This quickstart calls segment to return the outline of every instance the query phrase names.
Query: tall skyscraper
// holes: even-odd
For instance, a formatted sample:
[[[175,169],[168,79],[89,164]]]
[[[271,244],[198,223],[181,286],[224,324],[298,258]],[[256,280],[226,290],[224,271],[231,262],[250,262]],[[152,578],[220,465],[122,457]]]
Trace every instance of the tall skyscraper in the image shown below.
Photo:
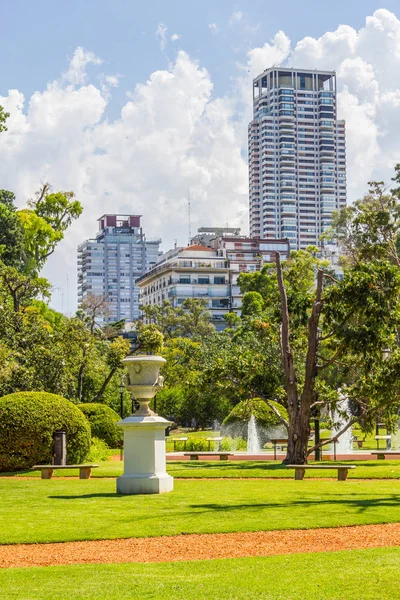
[[[131,321],[139,318],[139,289],[136,285],[136,280],[156,264],[159,252],[160,239],[147,239],[144,234],[140,223],[141,215],[125,215],[107,214],[98,219],[99,231],[95,239],[86,240],[78,248],[78,305],[90,294],[104,297],[107,302],[108,310],[103,320],[107,322],[113,322],[119,320]]]
[[[250,236],[260,238],[288,238],[292,249],[302,248],[312,245],[320,245],[319,237],[331,224],[332,211],[346,205],[346,173],[345,122],[337,120],[336,105],[336,76],[334,71],[318,71],[271,67],[253,80],[253,119],[249,125],[249,186],[250,208]]]

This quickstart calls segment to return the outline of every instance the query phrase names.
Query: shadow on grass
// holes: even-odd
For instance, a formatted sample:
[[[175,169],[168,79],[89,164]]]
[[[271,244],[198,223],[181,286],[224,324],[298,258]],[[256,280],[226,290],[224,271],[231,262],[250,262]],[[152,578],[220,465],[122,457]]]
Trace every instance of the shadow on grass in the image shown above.
[[[119,494],[116,492],[111,493],[98,493],[86,494],[64,495],[56,495],[58,496],[52,495],[48,496],[49,499],[58,499],[67,500],[82,499],[105,498],[126,497],[126,494]]]
[[[286,508],[302,506],[304,507],[336,505],[346,507],[351,507],[360,508],[359,512],[363,512],[368,509],[375,507],[399,507],[400,495],[395,494],[388,498],[379,497],[375,499],[370,497],[367,499],[338,499],[298,500],[290,501],[286,503],[261,503],[239,504],[218,504],[214,503],[206,504],[193,504],[189,506],[194,509],[206,509],[202,512],[226,511],[235,510],[267,508]]]

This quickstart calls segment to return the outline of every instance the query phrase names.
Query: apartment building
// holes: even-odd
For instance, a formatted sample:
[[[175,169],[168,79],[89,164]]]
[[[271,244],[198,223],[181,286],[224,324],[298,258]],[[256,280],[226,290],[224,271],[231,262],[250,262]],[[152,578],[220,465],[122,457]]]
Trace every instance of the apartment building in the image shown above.
[[[218,255],[226,260],[229,268],[229,281],[231,301],[231,309],[236,311],[240,309],[242,302],[242,296],[238,283],[238,278],[241,272],[253,272],[261,270],[265,264],[271,263],[275,261],[275,256],[278,251],[283,261],[288,257],[290,250],[290,245],[288,239],[269,239],[251,238],[244,236],[240,236],[240,228],[223,228],[203,227],[198,230],[198,234],[192,239],[192,243],[201,243],[210,247],[217,251]]]
[[[142,305],[161,305],[167,299],[173,307],[181,306],[186,298],[195,298],[205,300],[207,308],[212,316],[212,321],[218,330],[223,329],[225,325],[224,315],[231,309],[229,278],[229,268],[226,260],[210,247],[196,244],[184,248],[179,247],[169,251],[161,256],[157,265],[148,272],[140,277],[136,282],[141,292],[140,297]]]
[[[174,306],[181,306],[186,298],[198,298],[206,301],[206,306],[212,316],[212,320],[218,331],[225,327],[224,315],[231,311],[240,312],[242,297],[238,284],[238,278],[241,272],[253,272],[259,270],[266,264],[275,260],[275,253],[279,252],[284,260],[289,254],[289,240],[271,240],[251,239],[240,235],[240,228],[216,228],[202,227],[191,241],[191,246],[173,249],[161,256],[157,265],[136,282],[141,291],[141,305],[161,305],[166,299]]]
[[[141,226],[141,215],[128,215],[106,214],[98,219],[99,231],[95,238],[84,241],[78,248],[78,306],[90,294],[102,296],[108,301],[108,311],[104,318],[104,322],[113,322],[118,320],[133,321],[139,317],[139,289],[136,283],[137,279],[156,265],[159,253],[160,239],[150,239],[146,237]]]
[[[298,249],[313,245],[320,246],[320,236],[331,225],[332,211],[346,205],[346,167],[345,122],[337,119],[336,96],[336,76],[334,71],[305,70],[271,67],[253,80],[253,119],[249,125],[249,176],[250,236],[254,238],[274,239],[289,238],[291,248]]]

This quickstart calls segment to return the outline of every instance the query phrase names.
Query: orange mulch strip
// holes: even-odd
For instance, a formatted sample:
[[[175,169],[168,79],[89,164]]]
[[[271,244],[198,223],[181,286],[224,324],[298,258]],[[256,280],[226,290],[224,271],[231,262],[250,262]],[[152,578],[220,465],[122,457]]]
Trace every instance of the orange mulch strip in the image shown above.
[[[0,568],[64,565],[97,563],[152,562],[163,562],[265,556],[283,554],[362,549],[389,546],[400,546],[400,523],[303,530],[295,530],[208,534],[194,534],[147,538],[140,538],[37,544],[0,545]]]

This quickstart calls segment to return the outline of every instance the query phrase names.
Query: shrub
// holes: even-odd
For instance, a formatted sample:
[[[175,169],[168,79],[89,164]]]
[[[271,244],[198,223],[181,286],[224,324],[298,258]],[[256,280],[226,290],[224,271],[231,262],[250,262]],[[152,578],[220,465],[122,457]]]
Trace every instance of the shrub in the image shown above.
[[[240,437],[234,438],[227,436],[221,440],[219,448],[222,451],[247,451],[247,441]]]
[[[252,414],[255,417],[261,444],[263,445],[268,438],[268,434],[266,430],[282,427],[282,423],[265,401],[259,398],[252,398],[240,402],[235,406],[227,417],[223,420],[222,428],[224,433],[228,433],[234,437],[243,437],[247,440],[247,426]],[[272,401],[271,402],[279,411],[283,418],[288,419],[287,410],[279,403]]]
[[[198,451],[207,451],[208,449],[208,441],[204,438],[189,438],[186,443],[186,450],[195,452]]]
[[[90,451],[87,457],[88,462],[95,463],[103,461],[107,461],[109,458],[110,452],[107,444],[102,440],[98,438],[94,437],[91,441]]]
[[[60,430],[66,431],[67,441],[67,463],[72,464],[83,462],[89,452],[91,434],[89,422],[78,407],[71,402],[57,395],[44,392],[18,392],[0,398],[0,471],[13,471],[26,469],[36,464],[48,464],[52,462],[53,446],[53,435],[55,431]]]
[[[97,403],[85,403],[77,405],[81,411],[82,411],[89,421],[91,428],[92,436],[104,441],[108,446],[110,448],[117,448],[120,444],[123,438],[123,430],[115,424],[122,419],[120,417],[115,411],[105,404]]]

